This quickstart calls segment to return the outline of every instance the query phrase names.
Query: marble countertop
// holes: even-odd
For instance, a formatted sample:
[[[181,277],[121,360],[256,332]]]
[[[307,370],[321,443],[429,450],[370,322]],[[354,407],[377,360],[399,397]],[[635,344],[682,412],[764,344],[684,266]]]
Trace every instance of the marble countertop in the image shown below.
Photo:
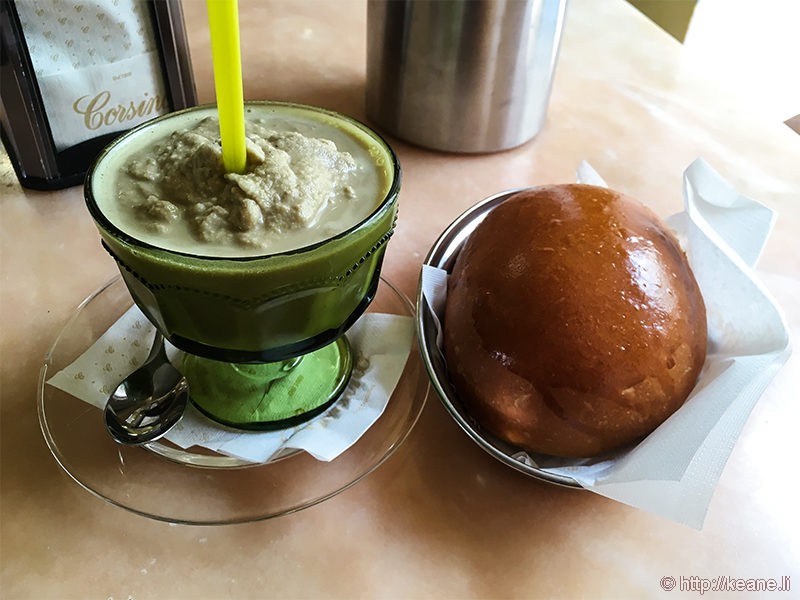
[[[0,429],[0,589],[4,598],[396,598],[667,597],[661,578],[789,578],[800,589],[800,493],[792,475],[800,450],[799,355],[793,355],[771,383],[752,412],[722,474],[702,530],[695,530],[593,494],[531,481],[492,458],[466,437],[432,394],[410,437],[384,465],[356,486],[319,505],[288,516],[255,523],[215,527],[171,525],[128,513],[85,492],[58,467],[42,438],[36,414],[37,377],[48,347],[80,301],[116,274],[116,266],[102,249],[78,187],[56,192],[36,192],[19,187],[4,149],[0,155],[0,332]],[[800,333],[800,167],[800,136],[759,108],[743,83],[728,82],[691,63],[678,43],[621,0],[571,0],[547,122],[533,142],[500,154],[465,156],[432,152],[389,138],[404,168],[400,216],[383,271],[408,297],[415,297],[421,261],[438,235],[458,214],[488,195],[519,186],[572,181],[579,161],[588,160],[613,187],[641,199],[664,217],[681,209],[682,170],[702,156],[737,189],[778,211],[778,220],[756,271],[784,311],[793,337]],[[315,104],[364,119],[366,9],[364,1],[240,1],[245,97]],[[199,101],[213,102],[214,96],[205,2],[184,2]]]

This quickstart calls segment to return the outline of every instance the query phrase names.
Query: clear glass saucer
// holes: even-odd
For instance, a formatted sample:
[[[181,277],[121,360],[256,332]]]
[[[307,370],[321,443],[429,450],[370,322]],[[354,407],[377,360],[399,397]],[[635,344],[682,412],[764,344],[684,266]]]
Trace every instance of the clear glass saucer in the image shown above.
[[[128,447],[115,443],[106,431],[101,410],[47,383],[51,376],[71,363],[97,340],[133,303],[125,285],[118,276],[81,303],[56,339],[41,368],[38,387],[38,413],[44,439],[57,462],[74,481],[97,497],[142,516],[167,522],[202,525],[241,523],[267,519],[295,512],[322,502],[351,487],[378,467],[402,444],[417,421],[426,400],[430,384],[419,354],[412,349],[404,371],[383,414],[352,447],[330,462],[322,462],[303,452],[295,451],[264,464],[247,463],[209,451],[192,452],[162,441],[145,447]],[[413,304],[388,281],[381,278],[377,294],[368,311],[413,316]]]

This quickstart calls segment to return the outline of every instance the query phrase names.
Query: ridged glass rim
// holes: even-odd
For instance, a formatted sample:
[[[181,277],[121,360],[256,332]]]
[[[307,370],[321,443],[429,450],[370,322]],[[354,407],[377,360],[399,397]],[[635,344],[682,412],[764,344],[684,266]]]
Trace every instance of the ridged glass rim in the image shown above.
[[[360,130],[382,146],[390,158],[392,171],[392,180],[385,196],[368,216],[346,230],[318,242],[297,248],[280,252],[243,256],[217,256],[172,250],[143,241],[125,232],[111,222],[98,205],[94,197],[93,184],[96,170],[105,157],[142,130],[149,128],[155,124],[186,113],[213,110],[216,104],[205,104],[167,113],[139,125],[126,132],[106,146],[93,162],[88,171],[84,183],[84,197],[87,208],[93,219],[110,234],[124,243],[139,248],[207,262],[249,262],[284,256],[292,256],[309,252],[344,238],[358,230],[369,226],[371,222],[378,219],[386,209],[398,196],[402,177],[401,168],[397,155],[385,139],[377,132],[363,122],[338,112],[320,107],[298,103],[277,101],[246,101],[244,106],[283,107],[321,114],[345,121]]]

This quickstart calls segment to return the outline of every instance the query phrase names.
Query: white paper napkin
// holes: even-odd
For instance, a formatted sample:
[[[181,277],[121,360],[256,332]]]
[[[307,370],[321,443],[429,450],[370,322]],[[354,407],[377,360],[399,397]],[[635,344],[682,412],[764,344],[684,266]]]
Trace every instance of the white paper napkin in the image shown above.
[[[739,194],[702,159],[695,160],[684,172],[684,211],[666,220],[681,241],[704,297],[708,315],[709,351],[700,379],[684,406],[633,449],[602,460],[578,461],[522,454],[525,461],[552,472],[570,476],[583,487],[610,498],[696,528],[701,528],[717,481],[749,415],[760,395],[791,353],[789,334],[782,312],[752,271],[775,221],[774,211],[754,200]],[[422,278],[423,292],[433,311],[442,311],[446,286],[444,272],[425,265]],[[606,186],[601,177],[585,162],[578,167],[578,182]]]
[[[25,0],[14,4],[18,13],[55,146],[60,151],[91,138],[128,129],[169,110],[165,83],[160,64],[158,45],[148,2],[143,0]]]
[[[383,413],[405,367],[413,342],[414,332],[413,319],[408,316],[366,312],[347,333],[354,355],[354,371],[343,398],[322,414],[301,425],[279,431],[255,432],[231,429],[218,424],[204,416],[190,404],[181,420],[164,438],[184,449],[198,446],[254,463],[263,463],[286,451],[297,449],[306,451],[321,461],[331,461],[356,442]],[[48,383],[101,409],[105,406],[108,396],[122,379],[145,360],[154,336],[154,328],[134,304],[87,350],[74,362],[49,379]],[[167,346],[169,358],[178,366],[177,349]]]

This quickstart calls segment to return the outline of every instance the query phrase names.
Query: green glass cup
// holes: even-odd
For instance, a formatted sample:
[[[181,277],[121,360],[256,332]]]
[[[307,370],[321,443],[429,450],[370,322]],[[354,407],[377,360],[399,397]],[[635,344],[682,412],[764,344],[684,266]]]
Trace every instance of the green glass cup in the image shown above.
[[[248,111],[289,111],[339,128],[367,148],[376,168],[384,172],[385,187],[374,201],[374,210],[365,218],[346,230],[318,243],[286,252],[240,257],[219,257],[169,250],[141,240],[120,229],[102,212],[99,197],[112,192],[102,184],[121,157],[142,146],[136,143],[137,136],[153,135],[153,131],[170,131],[180,119],[199,119],[217,113],[214,106],[196,107],[157,118],[124,134],[103,151],[88,173],[85,185],[85,201],[106,249],[115,260],[135,303],[168,340],[185,354],[183,367],[193,403],[211,418],[231,426],[258,429],[280,428],[314,416],[329,406],[345,387],[353,364],[345,333],[367,308],[377,290],[384,253],[395,226],[401,175],[398,160],[390,146],[366,125],[338,113],[303,105],[273,102],[247,102]]]

